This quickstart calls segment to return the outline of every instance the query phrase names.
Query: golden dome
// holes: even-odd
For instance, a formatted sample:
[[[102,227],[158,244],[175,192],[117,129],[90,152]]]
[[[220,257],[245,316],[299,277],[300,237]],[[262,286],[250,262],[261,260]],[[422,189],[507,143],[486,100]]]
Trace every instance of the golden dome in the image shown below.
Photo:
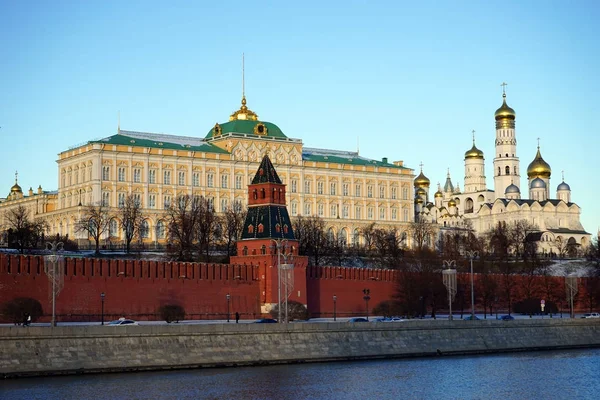
[[[456,207],[456,203],[454,199],[452,199],[448,202],[448,206],[451,207]]]
[[[11,193],[22,193],[22,189],[16,182],[11,188]]]
[[[551,174],[551,169],[548,163],[545,162],[542,157],[540,152],[539,145],[538,147],[537,153],[535,158],[529,165],[527,169],[527,174],[529,178],[534,178],[539,177],[546,178],[550,178]]]
[[[471,149],[466,152],[465,153],[465,159],[483,159],[484,155],[482,151],[476,148],[475,144],[473,142],[473,145]]]
[[[255,121],[259,119],[258,118],[257,114],[247,108],[245,96],[243,96],[242,99],[242,105],[240,109],[231,114],[230,118],[229,119],[230,121],[239,120],[251,120]]]
[[[427,192],[421,187],[420,187],[415,191],[416,195],[421,196],[427,195],[426,194]]]
[[[438,190],[434,195],[435,198],[439,198],[443,197],[443,193],[442,195],[441,191]]]
[[[419,188],[428,187],[430,186],[430,180],[424,175],[422,171],[421,172],[414,181],[414,186]]]
[[[420,198],[416,198],[415,200],[415,204],[423,204],[423,200]]]
[[[503,102],[502,106],[498,109],[496,110],[495,114],[495,118],[496,120],[505,119],[510,119],[514,120],[516,115],[515,111],[510,107],[507,105],[506,100],[506,95],[504,92],[503,97]]]

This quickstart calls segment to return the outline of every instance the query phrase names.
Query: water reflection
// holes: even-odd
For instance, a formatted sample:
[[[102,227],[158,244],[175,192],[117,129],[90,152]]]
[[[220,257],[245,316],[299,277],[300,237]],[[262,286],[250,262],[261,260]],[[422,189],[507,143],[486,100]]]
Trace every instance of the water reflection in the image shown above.
[[[452,357],[310,364],[280,365],[276,366],[194,370],[24,379],[0,382],[0,399],[207,399],[399,399],[594,399],[600,387],[600,349],[548,352],[516,353],[490,356]]]

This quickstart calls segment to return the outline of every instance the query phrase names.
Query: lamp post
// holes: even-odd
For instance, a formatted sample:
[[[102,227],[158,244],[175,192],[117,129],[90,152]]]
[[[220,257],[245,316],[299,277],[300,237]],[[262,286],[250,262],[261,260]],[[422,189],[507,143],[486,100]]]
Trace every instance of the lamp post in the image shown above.
[[[229,324],[230,320],[230,301],[231,297],[229,293],[226,294],[227,306],[227,321]]]
[[[443,260],[443,266],[448,268],[442,270],[443,279],[443,283],[447,289],[448,293],[449,311],[449,320],[453,320],[452,309],[452,302],[455,296],[457,291],[456,276],[456,269],[452,269],[451,267],[456,266],[456,262],[453,260]]]
[[[469,257],[470,261],[470,269],[471,291],[471,319],[473,320],[475,319],[474,304],[474,281],[473,264],[473,260],[474,258],[479,256],[479,255],[478,251],[469,251],[469,250],[465,252],[468,257]]]
[[[369,319],[369,312],[368,303],[370,299],[370,289],[365,288],[364,290],[363,288],[363,295],[364,293],[363,300],[365,301],[366,305],[366,316],[367,322]]]
[[[333,298],[333,315],[334,323],[336,320],[336,309],[337,297],[334,293]]]
[[[64,276],[63,265],[64,259],[56,253],[63,250],[63,242],[59,242],[53,241],[52,243],[48,242],[46,248],[52,253],[49,255],[44,257],[45,263],[45,271],[52,283],[52,313],[51,326],[56,327],[56,297],[58,292],[62,289]]]
[[[278,308],[278,323],[282,323],[282,314],[281,310],[282,302],[282,269],[285,269],[286,273],[285,282],[285,322],[288,323],[288,304],[287,300],[289,295],[288,290],[291,290],[290,285],[290,274],[293,278],[293,264],[287,262],[289,258],[293,257],[293,252],[286,253],[285,250],[288,240],[286,239],[271,239],[275,245],[277,252],[277,264]],[[283,256],[285,265],[281,263],[281,257]],[[293,288],[293,281],[292,286]]]
[[[103,291],[100,295],[101,299],[101,325],[104,325],[104,308],[105,294]]]

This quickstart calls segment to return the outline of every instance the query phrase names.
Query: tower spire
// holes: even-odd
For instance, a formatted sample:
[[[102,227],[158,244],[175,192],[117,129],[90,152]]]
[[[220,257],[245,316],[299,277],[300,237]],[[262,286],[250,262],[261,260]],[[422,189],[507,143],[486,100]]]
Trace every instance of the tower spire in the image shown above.
[[[118,129],[117,133],[120,134],[120,109],[118,112]]]
[[[18,180],[18,171],[15,171],[15,184],[17,184]]]
[[[500,85],[502,86],[503,94],[503,98],[507,97],[506,96],[505,87],[508,85],[506,84],[508,83],[504,82]]]
[[[473,145],[475,145],[475,130],[472,130],[472,135]]]
[[[243,52],[242,57],[242,97],[244,101],[245,99],[245,55]]]

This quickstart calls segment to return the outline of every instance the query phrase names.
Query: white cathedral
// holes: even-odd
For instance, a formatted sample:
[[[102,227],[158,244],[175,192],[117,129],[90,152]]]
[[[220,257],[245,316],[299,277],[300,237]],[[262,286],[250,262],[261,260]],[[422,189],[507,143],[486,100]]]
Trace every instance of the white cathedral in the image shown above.
[[[554,199],[551,195],[551,167],[542,157],[539,146],[535,158],[529,165],[527,169],[529,196],[524,198],[520,186],[520,162],[517,153],[517,144],[515,132],[515,111],[506,104],[506,94],[503,90],[503,104],[495,113],[496,128],[495,151],[493,163],[494,179],[494,191],[487,188],[483,152],[476,147],[474,136],[472,148],[465,153],[465,167],[464,190],[452,184],[449,171],[443,188],[439,185],[432,202],[429,196],[430,181],[422,172],[414,179],[415,195],[415,219],[439,224],[441,231],[463,227],[468,219],[476,233],[482,234],[495,227],[500,222],[509,222],[525,219],[537,227],[537,231],[528,233],[528,240],[538,241],[538,251],[547,254],[560,254],[568,245],[572,248],[585,248],[590,243],[591,234],[585,231],[580,221],[580,207],[571,201],[571,188],[564,180],[557,186]]]

